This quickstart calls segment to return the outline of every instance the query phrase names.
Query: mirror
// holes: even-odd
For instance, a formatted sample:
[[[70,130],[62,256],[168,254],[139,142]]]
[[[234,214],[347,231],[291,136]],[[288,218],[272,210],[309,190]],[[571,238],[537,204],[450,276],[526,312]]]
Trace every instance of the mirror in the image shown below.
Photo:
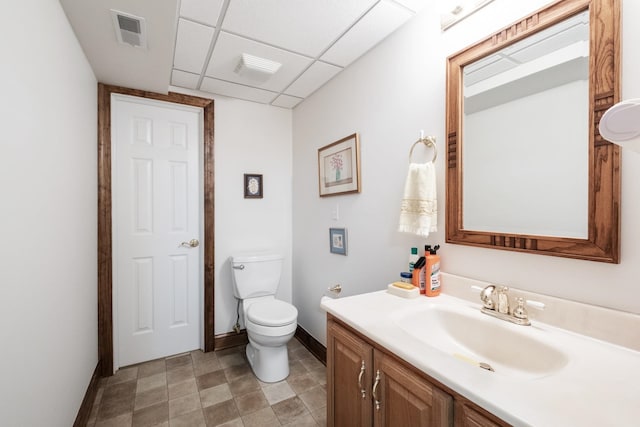
[[[450,57],[447,66],[447,209],[446,228],[447,242],[615,263],[619,262],[619,201],[620,195],[619,148],[601,138],[598,132],[598,123],[603,112],[619,100],[619,0],[561,0],[530,15],[484,40]]]
[[[462,67],[462,125],[465,142],[462,153],[463,173],[463,228],[468,230],[583,238],[588,238],[588,158],[589,30],[588,11],[584,11]],[[503,167],[486,167],[499,158]]]

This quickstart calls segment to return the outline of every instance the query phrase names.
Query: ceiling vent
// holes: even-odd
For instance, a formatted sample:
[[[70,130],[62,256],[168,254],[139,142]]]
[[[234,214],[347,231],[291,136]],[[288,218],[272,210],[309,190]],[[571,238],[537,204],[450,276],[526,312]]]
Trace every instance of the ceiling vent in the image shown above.
[[[279,70],[282,64],[274,61],[244,53],[243,53],[234,71],[241,76],[259,82],[265,82],[274,74]]]
[[[147,47],[145,19],[137,16],[114,10],[110,10],[118,42],[122,44],[127,44],[136,47],[145,48]]]

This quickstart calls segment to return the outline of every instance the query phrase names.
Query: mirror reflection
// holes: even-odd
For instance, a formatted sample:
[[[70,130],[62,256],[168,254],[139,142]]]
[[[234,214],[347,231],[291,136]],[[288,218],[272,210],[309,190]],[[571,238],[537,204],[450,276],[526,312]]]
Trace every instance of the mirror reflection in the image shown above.
[[[589,140],[589,11],[584,11],[463,67],[462,72],[462,128],[465,142],[462,147],[463,179],[463,228],[467,230],[579,238],[588,238]]]
[[[446,166],[446,239],[447,243],[615,263],[619,262],[620,180],[619,147],[606,141],[597,131],[601,115],[620,99],[620,5],[618,0],[559,0],[524,17],[453,55],[447,59]]]

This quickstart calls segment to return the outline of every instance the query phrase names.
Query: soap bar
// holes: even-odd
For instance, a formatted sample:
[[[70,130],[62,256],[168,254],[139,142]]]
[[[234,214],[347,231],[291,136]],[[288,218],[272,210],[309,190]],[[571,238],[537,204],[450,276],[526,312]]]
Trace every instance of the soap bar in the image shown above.
[[[397,282],[405,286],[401,287],[400,287],[395,283],[389,284],[387,288],[387,292],[394,295],[405,298],[414,298],[420,295],[418,288],[412,285],[406,284],[401,282]],[[410,289],[403,288],[408,285]]]
[[[412,288],[416,287],[412,285],[412,284],[404,282],[394,282],[390,285],[392,285],[396,287],[408,290],[414,289]]]

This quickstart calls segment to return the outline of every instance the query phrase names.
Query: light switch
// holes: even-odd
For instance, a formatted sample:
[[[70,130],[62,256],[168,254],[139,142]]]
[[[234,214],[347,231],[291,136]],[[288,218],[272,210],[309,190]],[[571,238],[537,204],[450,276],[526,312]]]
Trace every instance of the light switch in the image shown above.
[[[334,208],[332,210],[332,219],[336,221],[339,219],[339,206],[337,203]]]

